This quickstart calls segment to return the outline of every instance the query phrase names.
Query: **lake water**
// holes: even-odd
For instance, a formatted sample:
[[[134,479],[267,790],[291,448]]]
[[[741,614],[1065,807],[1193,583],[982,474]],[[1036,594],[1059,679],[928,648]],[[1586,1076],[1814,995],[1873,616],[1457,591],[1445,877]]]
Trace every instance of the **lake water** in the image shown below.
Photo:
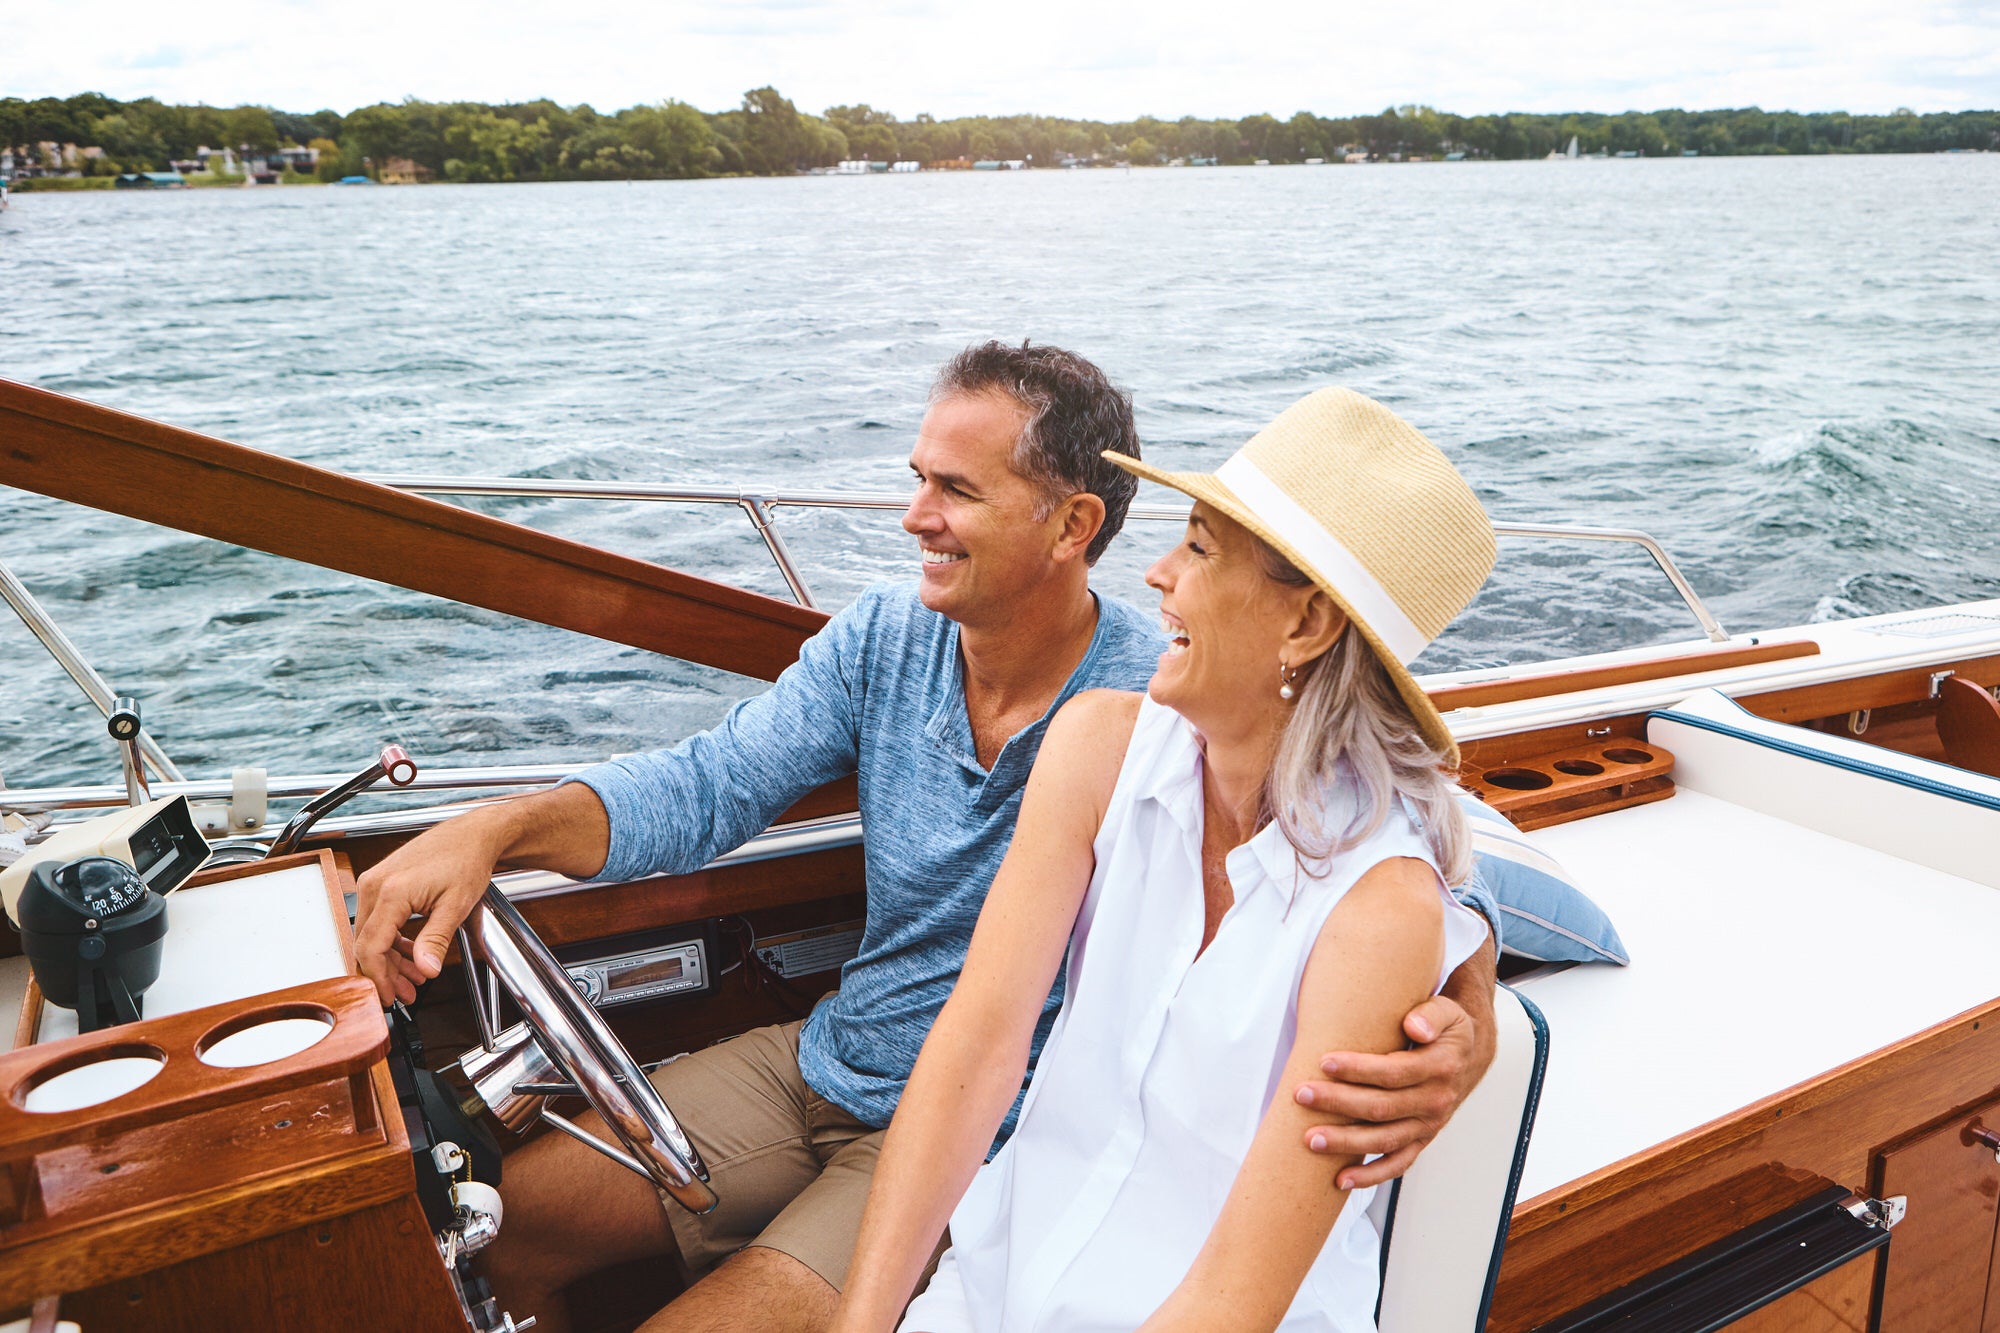
[[[930,375],[958,347],[991,336],[1062,342],[1096,359],[1134,393],[1148,457],[1207,469],[1310,388],[1342,383],[1387,401],[1446,448],[1496,518],[1639,527],[1660,537],[1728,628],[1744,630],[2000,595],[2000,155],[1077,172],[505,186],[19,195],[0,223],[8,295],[0,374],[339,469],[899,490]],[[357,766],[386,738],[435,763],[589,759],[675,737],[710,721],[756,683],[0,489],[0,552],[117,688],[141,695],[153,732],[191,772],[256,762],[284,772]],[[1489,590],[1421,665],[1437,670],[1693,636],[1694,622],[1642,555],[1508,540]],[[489,512],[765,591],[783,590],[737,510],[579,502],[482,502]],[[114,776],[112,748],[77,693],[11,617],[0,613],[0,770],[14,786]],[[892,520],[792,510],[780,520],[824,605],[839,606],[871,579],[912,573],[915,550]],[[1103,587],[1144,600],[1137,572],[1172,536],[1160,524],[1135,524],[1099,570]]]

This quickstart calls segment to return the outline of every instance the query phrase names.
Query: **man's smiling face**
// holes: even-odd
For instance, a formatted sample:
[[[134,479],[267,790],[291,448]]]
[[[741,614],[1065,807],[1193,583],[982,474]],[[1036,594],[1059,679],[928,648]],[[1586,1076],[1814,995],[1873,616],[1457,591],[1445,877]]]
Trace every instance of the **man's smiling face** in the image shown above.
[[[939,399],[926,414],[910,458],[918,489],[901,523],[918,539],[922,560],[921,600],[929,608],[967,625],[1009,616],[1048,579],[1054,567],[1055,516],[1035,517],[1041,497],[1034,484],[1013,470],[1013,447],[1028,419],[1024,408],[1002,395],[985,393]]]

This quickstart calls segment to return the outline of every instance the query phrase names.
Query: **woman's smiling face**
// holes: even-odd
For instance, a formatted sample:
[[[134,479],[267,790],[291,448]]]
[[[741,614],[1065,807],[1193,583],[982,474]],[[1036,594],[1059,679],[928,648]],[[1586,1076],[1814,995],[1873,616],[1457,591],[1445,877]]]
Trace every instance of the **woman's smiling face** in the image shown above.
[[[1245,527],[1199,501],[1192,510],[1184,540],[1149,568],[1145,581],[1161,593],[1162,628],[1170,640],[1147,690],[1155,700],[1182,713],[1201,730],[1210,731],[1271,712],[1278,702],[1280,660],[1300,664],[1296,635],[1317,590],[1284,586],[1265,573],[1254,536]]]

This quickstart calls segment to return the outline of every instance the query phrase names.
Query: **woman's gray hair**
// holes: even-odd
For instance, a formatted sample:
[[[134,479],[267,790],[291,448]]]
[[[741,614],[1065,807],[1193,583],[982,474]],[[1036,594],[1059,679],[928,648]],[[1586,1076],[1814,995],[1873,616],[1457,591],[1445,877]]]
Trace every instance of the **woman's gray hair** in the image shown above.
[[[1299,668],[1303,681],[1276,750],[1264,793],[1267,812],[1294,848],[1307,858],[1322,859],[1360,844],[1380,827],[1399,796],[1406,802],[1446,884],[1459,885],[1471,874],[1471,835],[1445,757],[1424,738],[1372,647],[1350,626],[1323,656]],[[1336,776],[1354,789],[1353,815],[1343,829],[1323,827],[1326,793]],[[1265,575],[1286,586],[1314,586],[1311,579],[1262,541],[1256,543]]]

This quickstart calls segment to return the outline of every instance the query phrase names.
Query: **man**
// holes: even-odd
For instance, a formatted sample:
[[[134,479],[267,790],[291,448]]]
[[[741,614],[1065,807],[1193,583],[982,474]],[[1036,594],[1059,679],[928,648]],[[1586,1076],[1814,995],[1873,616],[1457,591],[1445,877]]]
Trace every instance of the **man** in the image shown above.
[[[1143,689],[1163,644],[1147,616],[1090,591],[1087,571],[1119,529],[1137,484],[1100,454],[1138,451],[1129,401],[1089,362],[1057,348],[987,344],[964,351],[942,371],[910,459],[918,489],[903,522],[921,548],[920,585],[873,587],[813,637],[771,691],[736,706],[719,727],[666,752],[602,764],[554,791],[460,817],[427,832],[361,878],[357,957],[388,999],[437,974],[447,944],[500,860],[605,880],[690,871],[755,834],[811,787],[858,772],[869,895],[862,950],[806,1022],[759,1030],[664,1065],[653,1077],[709,1167],[721,1205],[703,1218],[662,1202],[645,1182],[563,1136],[544,1136],[507,1162],[507,1220],[487,1268],[504,1307],[562,1330],[561,1287],[600,1266],[677,1251],[698,1281],[648,1328],[819,1330],[829,1321],[846,1271],[882,1135],[923,1040],[955,979],[985,892],[1003,855],[1046,720],[1074,693],[1093,688]],[[1442,1124],[1491,1059],[1491,950],[1455,975],[1449,998],[1429,1001],[1406,1024],[1423,1049],[1389,1056],[1332,1055],[1339,1082],[1309,1083],[1296,1094],[1330,1119],[1308,1136],[1318,1151],[1386,1156],[1342,1176],[1351,1188],[1397,1175]],[[1062,999],[1060,978],[1036,1034],[1036,1052]],[[428,916],[414,943],[399,934],[416,913]]]

